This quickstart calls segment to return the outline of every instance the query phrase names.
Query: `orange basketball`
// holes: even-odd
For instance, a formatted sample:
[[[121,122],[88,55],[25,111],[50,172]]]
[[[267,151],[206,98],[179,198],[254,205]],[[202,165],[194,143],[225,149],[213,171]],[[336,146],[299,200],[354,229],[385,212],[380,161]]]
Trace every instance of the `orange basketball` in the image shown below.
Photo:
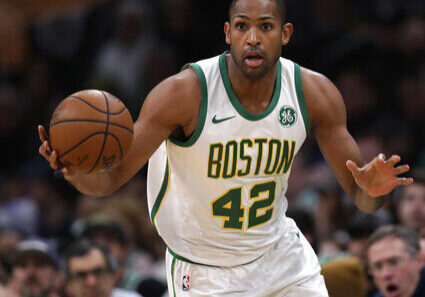
[[[133,122],[130,113],[122,102],[114,96],[104,91],[98,90],[84,90],[73,94],[64,99],[57,107],[50,121],[49,130],[49,140],[51,148],[57,151],[59,163],[66,166],[75,167],[89,174],[98,172],[99,170],[113,168],[119,164],[130,147],[133,139]]]

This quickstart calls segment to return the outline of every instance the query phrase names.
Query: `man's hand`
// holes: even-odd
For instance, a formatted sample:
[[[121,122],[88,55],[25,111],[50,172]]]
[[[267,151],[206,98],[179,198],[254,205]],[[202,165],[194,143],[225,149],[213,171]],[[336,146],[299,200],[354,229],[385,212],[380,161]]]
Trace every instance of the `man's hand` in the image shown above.
[[[409,185],[413,183],[413,178],[397,177],[399,175],[408,171],[410,166],[406,165],[402,165],[395,167],[396,164],[400,162],[401,158],[397,155],[393,155],[389,159],[385,160],[384,154],[380,154],[370,162],[359,168],[353,161],[349,160],[346,161],[346,166],[350,171],[359,187],[372,197],[377,197],[390,193],[396,186],[403,185]]]
[[[43,126],[39,125],[38,127],[39,137],[41,144],[39,148],[39,152],[49,163],[51,168],[55,170],[55,175],[60,174],[58,175],[63,175],[64,179],[71,180],[75,174],[75,173],[71,168],[62,166],[58,160],[58,156],[57,152],[51,149],[48,139],[47,134]]]

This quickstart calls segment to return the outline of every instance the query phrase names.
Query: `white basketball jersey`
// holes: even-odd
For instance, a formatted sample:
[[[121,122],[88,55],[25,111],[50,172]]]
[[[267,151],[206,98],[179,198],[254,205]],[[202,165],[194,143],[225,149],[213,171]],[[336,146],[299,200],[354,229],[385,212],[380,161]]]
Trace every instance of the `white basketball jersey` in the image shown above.
[[[238,100],[232,88],[229,78],[225,53],[219,56],[190,65],[197,74],[201,85],[202,97],[197,127],[189,139],[183,142],[170,138],[165,141],[150,159],[148,171],[148,202],[152,222],[174,256],[185,261],[207,265],[220,266],[240,265],[257,259],[282,236],[285,229],[287,202],[285,195],[289,175],[294,158],[305,139],[309,129],[309,122],[302,89],[300,69],[297,64],[282,58],[278,61],[275,88],[270,104],[262,114],[253,114],[245,110]]]

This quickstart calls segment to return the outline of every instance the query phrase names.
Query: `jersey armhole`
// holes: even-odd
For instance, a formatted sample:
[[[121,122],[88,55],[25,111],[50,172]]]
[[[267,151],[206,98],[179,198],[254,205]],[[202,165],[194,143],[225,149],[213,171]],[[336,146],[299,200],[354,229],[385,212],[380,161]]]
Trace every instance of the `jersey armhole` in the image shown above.
[[[300,66],[296,63],[294,63],[294,73],[296,92],[298,100],[298,102],[301,112],[303,119],[306,132],[307,136],[311,128],[308,112],[305,100],[303,89],[301,73]]]
[[[204,73],[202,69],[198,64],[194,63],[184,65],[182,69],[186,69],[190,67],[195,71],[199,80],[201,88],[201,100],[200,109],[199,113],[197,126],[192,134],[187,140],[183,141],[179,140],[174,137],[170,136],[169,140],[174,144],[185,147],[189,147],[195,143],[199,137],[204,127],[207,110],[208,96],[206,79]]]

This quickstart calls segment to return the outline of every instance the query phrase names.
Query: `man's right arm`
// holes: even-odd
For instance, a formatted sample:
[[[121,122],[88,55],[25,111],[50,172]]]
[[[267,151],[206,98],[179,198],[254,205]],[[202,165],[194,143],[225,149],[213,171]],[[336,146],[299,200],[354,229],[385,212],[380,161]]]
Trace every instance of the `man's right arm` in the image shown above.
[[[119,166],[96,174],[89,175],[67,167],[60,168],[55,151],[51,152],[44,128],[39,126],[40,139],[42,143],[39,149],[40,154],[44,156],[52,168],[61,170],[65,179],[81,192],[87,195],[100,197],[111,194],[124,184],[140,170],[164,140],[179,128],[183,129],[186,136],[190,135],[196,127],[199,110],[201,94],[199,82],[195,73],[192,69],[187,69],[159,83],[149,94],[144,103],[139,116],[134,125],[134,137],[132,145]]]

